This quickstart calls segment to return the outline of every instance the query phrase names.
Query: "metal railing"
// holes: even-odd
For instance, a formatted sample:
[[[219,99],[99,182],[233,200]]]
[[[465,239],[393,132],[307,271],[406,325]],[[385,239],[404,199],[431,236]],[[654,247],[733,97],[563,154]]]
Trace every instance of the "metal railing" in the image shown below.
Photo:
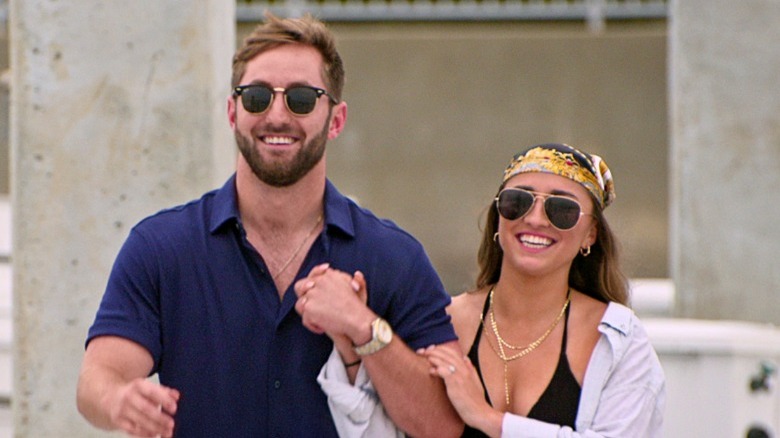
[[[596,23],[608,20],[665,19],[668,13],[668,0],[663,0],[237,0],[237,21],[242,22],[261,21],[266,10],[280,16],[299,16],[307,12],[327,21],[520,21],[526,20],[541,21],[580,20]]]

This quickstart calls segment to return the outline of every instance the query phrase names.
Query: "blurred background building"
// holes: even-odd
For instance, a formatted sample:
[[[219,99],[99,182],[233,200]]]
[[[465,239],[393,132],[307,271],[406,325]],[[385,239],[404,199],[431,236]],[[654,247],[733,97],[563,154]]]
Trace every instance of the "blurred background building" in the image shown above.
[[[632,277],[668,278],[668,202],[667,50],[666,1],[454,1],[378,1],[355,2],[339,1],[238,1],[236,12],[236,37],[239,42],[262,18],[265,9],[286,17],[308,11],[328,21],[336,34],[348,73],[344,99],[349,103],[349,121],[342,137],[333,142],[328,152],[331,177],[346,192],[364,205],[407,228],[425,244],[449,291],[455,295],[473,286],[481,218],[498,187],[502,171],[513,154],[527,146],[543,142],[564,142],[602,155],[614,171],[619,200],[607,213],[619,236],[623,238],[626,267]],[[10,171],[8,133],[8,79],[0,100],[4,117],[0,117],[0,195],[10,195]],[[0,53],[0,68],[9,67],[7,39]]]

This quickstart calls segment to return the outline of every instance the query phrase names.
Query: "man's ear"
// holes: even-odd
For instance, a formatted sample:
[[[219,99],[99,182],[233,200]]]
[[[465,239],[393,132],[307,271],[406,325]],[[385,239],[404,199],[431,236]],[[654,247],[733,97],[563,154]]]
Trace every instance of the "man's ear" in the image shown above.
[[[237,100],[230,95],[227,99],[227,112],[228,120],[231,130],[235,130],[236,120],[236,115],[237,107],[236,109]]]
[[[330,126],[328,132],[328,139],[331,140],[337,138],[342,130],[343,130],[346,122],[347,116],[347,103],[342,101],[334,106],[331,113]]]

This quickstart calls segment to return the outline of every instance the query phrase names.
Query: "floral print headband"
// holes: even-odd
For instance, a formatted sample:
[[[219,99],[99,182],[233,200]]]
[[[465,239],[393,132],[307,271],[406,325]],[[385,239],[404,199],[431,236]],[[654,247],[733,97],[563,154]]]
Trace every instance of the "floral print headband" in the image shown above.
[[[599,156],[585,153],[565,144],[550,143],[546,144],[535,145],[523,152],[516,154],[504,172],[503,183],[517,174],[533,172],[549,173],[565,177],[579,183],[591,193],[602,210],[612,203],[615,198],[614,184],[611,173],[606,163]]]

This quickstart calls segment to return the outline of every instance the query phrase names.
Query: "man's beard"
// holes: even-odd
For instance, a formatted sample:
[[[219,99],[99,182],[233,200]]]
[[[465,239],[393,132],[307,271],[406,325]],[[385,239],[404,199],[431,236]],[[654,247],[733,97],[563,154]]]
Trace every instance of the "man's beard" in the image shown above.
[[[276,187],[287,187],[297,182],[311,170],[323,157],[327,140],[329,124],[326,122],[320,133],[303,145],[290,162],[286,163],[276,163],[266,161],[255,147],[253,139],[243,136],[235,129],[234,133],[238,149],[253,172],[260,180],[269,185]]]

